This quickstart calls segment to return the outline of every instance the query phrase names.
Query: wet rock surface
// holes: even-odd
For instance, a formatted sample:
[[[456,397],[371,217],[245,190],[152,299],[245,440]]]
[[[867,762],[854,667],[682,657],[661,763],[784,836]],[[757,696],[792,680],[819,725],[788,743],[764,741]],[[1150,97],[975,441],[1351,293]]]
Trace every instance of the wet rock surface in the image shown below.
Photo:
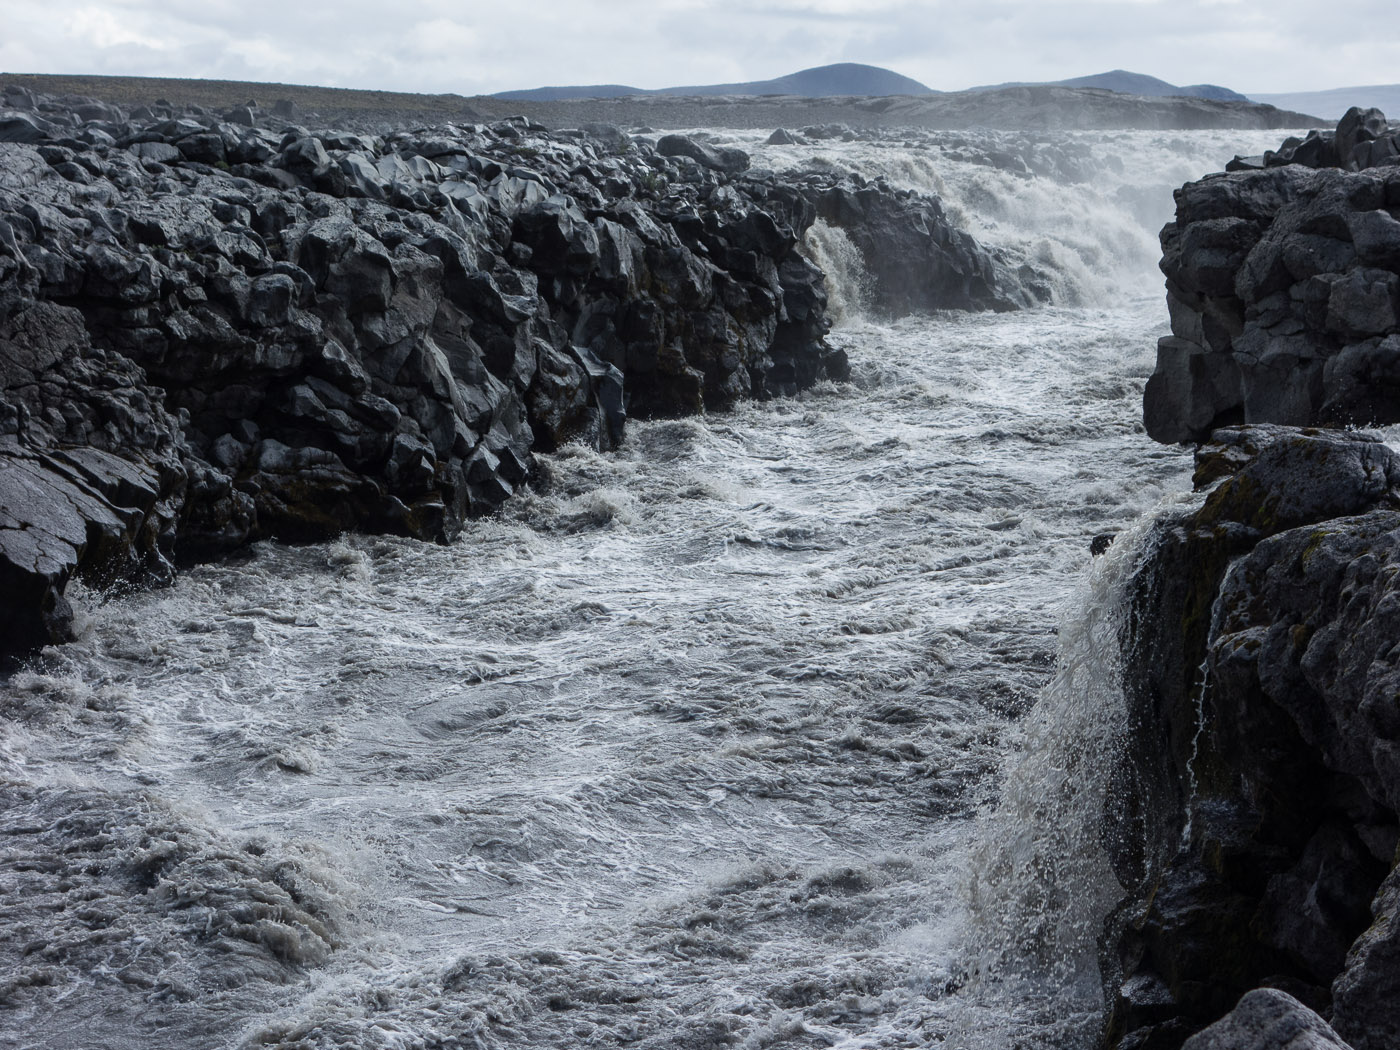
[[[0,529],[0,586],[7,598],[0,606],[0,633],[9,648],[21,650],[67,639],[73,615],[61,592],[69,577],[81,573],[96,587],[165,581],[172,577],[176,535],[191,476],[179,421],[166,410],[138,367],[120,355],[93,349],[79,311],[49,302],[24,301],[13,297],[0,300]]]
[[[6,647],[16,652],[68,635],[62,587],[73,574],[107,584],[168,578],[174,564],[215,557],[260,536],[315,541],[351,528],[450,540],[468,517],[490,512],[530,479],[533,452],[581,439],[605,450],[621,440],[626,416],[672,416],[724,408],[743,398],[782,396],[847,371],[843,354],[828,347],[824,274],[801,253],[801,237],[821,213],[888,245],[892,264],[875,282],[888,313],[941,308],[1003,309],[1035,302],[1014,273],[947,221],[936,199],[828,175],[788,181],[751,169],[745,153],[692,136],[638,137],[604,124],[552,133],[522,117],[490,124],[314,130],[249,103],[222,113],[160,105],[131,112],[87,98],[50,98],[15,88],[0,111],[0,313],[4,510],[0,557],[18,600],[7,605]]]
[[[1374,438],[1352,433],[1249,426],[1218,431],[1197,455],[1197,485],[1215,485],[1199,511],[1164,523],[1140,572],[1125,638],[1129,738],[1106,816],[1104,842],[1128,896],[1106,925],[1102,962],[1110,999],[1110,1045],[1169,1048],[1229,1011],[1240,996],[1258,986],[1280,989],[1332,1022],[1338,1036],[1362,1050],[1394,1045],[1396,965],[1394,864],[1400,833],[1400,740],[1394,647],[1400,556],[1400,457]],[[1194,1046],[1334,1045],[1305,1024],[1310,1042],[1222,1042],[1223,1034],[1196,1037]]]
[[[1149,435],[1162,442],[1202,441],[1217,427],[1242,422],[1340,426],[1400,422],[1400,145],[1400,136],[1378,111],[1351,110],[1334,133],[1315,133],[1251,164],[1236,160],[1231,173],[1207,177],[1176,192],[1177,216],[1160,234],[1173,334],[1160,340],[1156,369],[1145,392],[1144,417]]]
[[[1007,261],[982,249],[969,234],[950,225],[938,201],[906,191],[896,191],[879,181],[863,184],[811,180],[807,186],[821,220],[845,231],[865,262],[871,286],[871,308],[886,316],[900,316],[941,304],[946,308],[1012,310],[1047,302],[1050,295],[1041,276],[1028,268],[1022,273],[1013,273]]]

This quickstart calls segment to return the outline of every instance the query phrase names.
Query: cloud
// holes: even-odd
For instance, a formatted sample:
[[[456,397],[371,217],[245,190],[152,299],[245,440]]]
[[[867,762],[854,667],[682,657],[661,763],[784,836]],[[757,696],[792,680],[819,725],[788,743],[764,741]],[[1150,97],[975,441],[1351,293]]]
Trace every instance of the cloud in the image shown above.
[[[6,0],[5,32],[0,41],[0,67],[15,72],[69,72],[242,79],[468,94],[547,84],[626,83],[649,87],[761,79],[839,60],[885,65],[943,90],[1011,80],[1057,79],[1124,67],[1182,84],[1208,82],[1254,91],[1307,90],[1397,79],[1389,59],[1400,40],[1393,0],[1330,0],[1324,13],[1311,0],[763,0],[755,7],[738,0],[524,0],[511,4],[434,0],[343,0],[336,4],[288,4],[283,0]]]

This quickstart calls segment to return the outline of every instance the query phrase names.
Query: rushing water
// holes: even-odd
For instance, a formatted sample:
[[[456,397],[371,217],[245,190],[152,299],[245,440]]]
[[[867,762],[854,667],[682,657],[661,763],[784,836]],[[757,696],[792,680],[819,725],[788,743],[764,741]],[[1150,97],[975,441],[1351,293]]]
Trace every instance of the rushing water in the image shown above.
[[[1058,274],[1061,305],[1022,315],[943,315],[877,325],[860,318],[859,266],[835,232],[818,230],[809,247],[832,271],[853,381],[703,419],[634,423],[616,454],[569,448],[545,459],[540,486],[446,547],[372,536],[295,549],[271,544],[185,574],[172,588],[110,600],[81,592],[82,638],[35,661],[0,689],[0,1047],[721,1047],[1085,1046],[1096,1030],[1093,929],[1115,890],[1086,831],[1098,754],[1114,742],[1112,639],[1118,587],[1135,557],[1135,521],[1186,485],[1187,457],[1142,435],[1139,398],[1163,319],[1151,226],[1170,213],[1169,187],[1280,135],[1085,136],[1085,149],[1124,157],[1121,172],[1079,185],[1007,175],[926,151],[864,144],[758,149],[769,166],[833,165],[935,190],[979,235],[1039,260]],[[1090,539],[1105,531],[1124,535],[1091,570]]]

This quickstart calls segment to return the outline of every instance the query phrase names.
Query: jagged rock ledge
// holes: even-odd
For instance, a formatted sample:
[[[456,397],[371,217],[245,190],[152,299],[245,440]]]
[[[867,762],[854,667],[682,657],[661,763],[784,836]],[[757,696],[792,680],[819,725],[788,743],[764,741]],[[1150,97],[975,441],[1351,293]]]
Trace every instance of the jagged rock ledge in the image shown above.
[[[810,176],[788,181],[751,169],[745,154],[681,135],[643,139],[606,125],[551,133],[522,117],[488,125],[317,132],[247,105],[221,115],[165,106],[132,112],[88,98],[53,99],[7,88],[0,111],[0,594],[0,650],[15,653],[68,638],[72,621],[62,590],[75,574],[105,586],[167,580],[178,564],[215,557],[259,536],[311,541],[354,528],[449,540],[469,516],[490,512],[531,476],[534,452],[579,439],[607,449],[621,439],[625,417],[676,415],[723,408],[742,398],[786,395],[847,370],[844,355],[828,346],[824,276],[802,253],[800,240],[819,215],[879,244],[890,269],[874,274],[886,310],[1014,308],[1037,301],[1006,264],[948,223],[937,200],[858,179]]]
[[[1352,109],[1332,133],[1314,132],[1260,158],[1237,158],[1230,173],[1210,176],[1176,191],[1177,217],[1161,233],[1172,335],[1160,340],[1156,368],[1145,393],[1144,418],[1149,435],[1163,442],[1202,441],[1217,427],[1243,422],[1340,425],[1400,422],[1400,135],[1379,111]]]

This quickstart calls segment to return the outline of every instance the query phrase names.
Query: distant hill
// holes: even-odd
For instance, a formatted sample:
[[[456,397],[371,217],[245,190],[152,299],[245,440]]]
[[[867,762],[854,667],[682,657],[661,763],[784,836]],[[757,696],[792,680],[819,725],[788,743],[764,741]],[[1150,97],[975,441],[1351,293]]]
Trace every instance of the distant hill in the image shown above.
[[[550,86],[533,89],[508,91],[494,94],[490,97],[508,100],[535,101],[555,101],[583,99],[617,98],[651,93],[639,88],[622,85],[584,85],[580,86]]]
[[[877,97],[714,95],[697,98],[658,93],[577,100],[531,100],[415,94],[283,84],[188,79],[0,73],[0,87],[12,84],[43,94],[85,96],[134,107],[169,99],[221,112],[255,98],[264,106],[283,99],[294,104],[304,124],[378,134],[406,125],[417,127],[445,122],[486,123],[521,114],[553,128],[576,128],[591,122],[660,129],[743,128],[769,132],[776,127],[803,128],[810,125],[847,124],[854,128],[917,127],[932,129],[998,128],[1037,131],[1103,129],[1302,129],[1336,124],[1261,104],[1194,97],[1145,97],[1095,89],[1036,86],[992,90]]]
[[[1331,120],[1337,120],[1352,106],[1380,108],[1391,119],[1400,119],[1400,84],[1390,84],[1343,88],[1312,92],[1268,93],[1251,93],[1249,97],[1253,100],[1274,105],[1282,109],[1295,109]]]
[[[648,90],[620,85],[596,85],[549,87],[502,92],[490,97],[512,100],[551,101],[592,98],[614,98],[632,95],[712,96],[723,95],[746,95],[759,96],[788,95],[813,98],[849,96],[929,95],[936,92],[919,82],[884,68],[855,63],[842,63],[807,69],[773,80],[709,85],[682,86]]]
[[[1154,77],[1123,70],[1114,70],[1109,72],[1052,82],[1018,82],[973,88],[972,91],[984,91],[1010,87],[1049,86],[1080,88],[1096,88],[1145,97],[1193,97],[1225,101],[1249,101],[1246,96],[1227,88],[1208,84],[1185,86],[1177,86]]]

